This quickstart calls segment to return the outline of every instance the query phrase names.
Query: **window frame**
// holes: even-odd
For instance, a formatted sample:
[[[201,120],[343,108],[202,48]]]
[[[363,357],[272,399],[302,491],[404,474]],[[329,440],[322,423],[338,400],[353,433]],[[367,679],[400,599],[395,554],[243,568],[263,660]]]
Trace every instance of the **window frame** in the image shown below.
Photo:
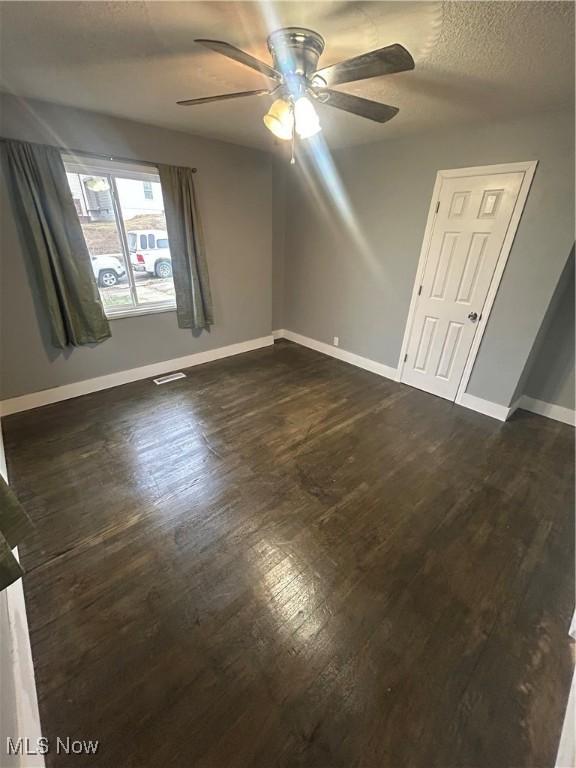
[[[131,253],[128,240],[128,230],[123,216],[116,182],[116,178],[160,183],[158,168],[154,166],[115,160],[86,155],[80,156],[62,153],[62,159],[67,173],[104,176],[109,183],[114,215],[114,219],[123,254],[125,267],[133,305],[114,308],[106,307],[103,301],[104,312],[108,320],[112,320],[158,313],[176,311],[176,300],[157,302],[139,303],[130,257]],[[136,251],[141,249],[137,244]]]

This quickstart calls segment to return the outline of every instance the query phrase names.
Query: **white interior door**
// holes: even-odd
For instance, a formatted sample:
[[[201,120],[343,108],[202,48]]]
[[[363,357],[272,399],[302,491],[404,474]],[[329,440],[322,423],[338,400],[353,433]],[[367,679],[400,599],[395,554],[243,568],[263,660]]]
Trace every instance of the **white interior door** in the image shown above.
[[[424,269],[420,277],[419,290],[401,375],[401,381],[450,400],[455,399],[464,369],[524,177],[524,172],[458,176],[443,179],[435,218]]]

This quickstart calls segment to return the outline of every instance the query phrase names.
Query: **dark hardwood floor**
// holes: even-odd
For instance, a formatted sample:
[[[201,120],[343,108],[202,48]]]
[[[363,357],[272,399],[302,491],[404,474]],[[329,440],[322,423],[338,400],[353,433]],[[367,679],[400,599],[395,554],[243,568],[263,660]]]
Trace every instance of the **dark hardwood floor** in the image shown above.
[[[159,388],[146,380],[3,419],[11,481],[37,526],[37,535],[20,549],[44,735],[100,740],[95,757],[47,754],[47,766],[109,766],[113,768],[544,768],[553,767],[572,670],[568,627],[574,604],[574,431],[568,426],[520,411],[506,424],[283,341],[272,347],[188,370],[187,378]]]

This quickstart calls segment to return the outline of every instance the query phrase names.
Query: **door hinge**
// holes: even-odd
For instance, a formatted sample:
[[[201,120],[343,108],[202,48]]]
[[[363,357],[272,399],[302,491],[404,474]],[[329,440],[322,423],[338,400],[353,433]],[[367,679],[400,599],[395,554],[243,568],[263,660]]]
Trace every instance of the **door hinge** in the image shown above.
[[[420,296],[422,291],[422,285],[420,285],[418,292],[418,296]]]
[[[408,357],[408,356],[407,352],[404,357],[404,362],[406,362]]]
[[[436,209],[435,212],[438,213],[440,205],[440,201],[438,200],[436,205]]]

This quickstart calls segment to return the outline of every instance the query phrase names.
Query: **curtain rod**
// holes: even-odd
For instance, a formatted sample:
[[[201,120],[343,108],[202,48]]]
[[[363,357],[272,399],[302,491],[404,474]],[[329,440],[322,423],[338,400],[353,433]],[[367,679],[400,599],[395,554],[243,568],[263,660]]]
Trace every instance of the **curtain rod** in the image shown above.
[[[106,159],[106,160],[133,163],[141,165],[145,165],[158,168],[156,167],[160,164],[151,161],[141,160],[126,157],[116,156],[109,154],[96,153],[83,150],[79,150],[70,148],[65,149],[59,146],[53,145],[44,145],[47,146],[52,146],[61,152],[95,158]],[[0,137],[0,142],[13,141],[21,141],[17,139],[10,139],[6,137]],[[191,168],[192,173],[197,173],[198,170],[195,166]],[[37,142],[29,142],[31,143],[39,143]],[[23,143],[29,143],[27,142],[20,142]]]

